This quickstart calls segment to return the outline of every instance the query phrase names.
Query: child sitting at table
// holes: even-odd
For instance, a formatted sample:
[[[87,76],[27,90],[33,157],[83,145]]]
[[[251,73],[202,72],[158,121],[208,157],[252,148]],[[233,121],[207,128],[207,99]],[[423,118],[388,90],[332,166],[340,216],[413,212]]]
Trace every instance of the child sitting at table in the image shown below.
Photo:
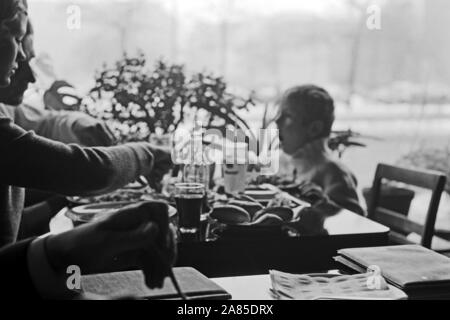
[[[301,182],[308,182],[302,186],[303,193],[312,194],[320,197],[323,203],[336,208],[344,208],[364,216],[364,211],[360,205],[357,190],[357,180],[348,168],[334,158],[328,146],[328,141],[334,120],[334,101],[325,89],[312,85],[304,85],[289,89],[282,97],[279,114],[276,120],[280,133],[280,139],[283,151],[287,154],[288,163],[284,165],[281,161],[281,169],[287,172],[296,172],[296,179]]]

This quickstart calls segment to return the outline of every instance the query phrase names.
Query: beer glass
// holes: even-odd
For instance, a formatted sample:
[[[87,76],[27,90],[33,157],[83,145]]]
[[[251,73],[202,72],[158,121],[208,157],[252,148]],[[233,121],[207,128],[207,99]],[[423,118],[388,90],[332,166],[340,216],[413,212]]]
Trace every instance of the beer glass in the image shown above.
[[[203,201],[205,196],[205,185],[198,183],[177,183],[175,185],[174,196],[177,208],[179,221],[178,223],[180,235],[183,239],[184,234],[190,238],[198,238],[200,233],[201,221],[201,217],[203,205]]]

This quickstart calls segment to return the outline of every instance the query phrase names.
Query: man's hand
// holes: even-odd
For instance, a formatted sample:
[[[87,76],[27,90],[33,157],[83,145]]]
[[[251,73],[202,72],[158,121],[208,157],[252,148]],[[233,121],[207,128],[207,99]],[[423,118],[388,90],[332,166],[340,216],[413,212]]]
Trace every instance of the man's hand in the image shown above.
[[[159,192],[161,191],[161,180],[163,179],[164,175],[168,173],[173,166],[170,149],[156,146],[152,146],[151,151],[154,157],[154,162],[152,172],[146,177],[149,183],[152,188]]]
[[[73,125],[73,131],[76,136],[80,142],[84,146],[90,147],[99,146],[112,146],[115,142],[115,137],[113,133],[106,123],[98,120],[87,115],[80,116],[77,120]]]
[[[175,261],[176,249],[173,230],[169,227],[168,208],[167,204],[162,202],[147,202],[142,204],[130,206],[94,223],[81,226],[62,234],[51,236],[47,239],[47,252],[51,265],[58,271],[64,270],[70,265],[78,265],[82,271],[107,269],[116,258],[127,257],[126,266],[136,266],[142,269],[145,275],[147,285],[151,288],[161,287]]]

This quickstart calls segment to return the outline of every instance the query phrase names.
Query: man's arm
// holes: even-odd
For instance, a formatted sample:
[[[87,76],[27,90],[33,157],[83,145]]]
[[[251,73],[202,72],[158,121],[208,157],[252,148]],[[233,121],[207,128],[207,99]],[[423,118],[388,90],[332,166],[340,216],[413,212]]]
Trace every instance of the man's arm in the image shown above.
[[[86,146],[108,146],[112,144],[114,138],[107,128],[104,123],[81,112],[57,111],[53,111],[36,108],[25,104],[15,107],[9,107],[13,108],[15,124],[28,131],[34,131],[36,134],[46,138],[65,143],[74,143]]]

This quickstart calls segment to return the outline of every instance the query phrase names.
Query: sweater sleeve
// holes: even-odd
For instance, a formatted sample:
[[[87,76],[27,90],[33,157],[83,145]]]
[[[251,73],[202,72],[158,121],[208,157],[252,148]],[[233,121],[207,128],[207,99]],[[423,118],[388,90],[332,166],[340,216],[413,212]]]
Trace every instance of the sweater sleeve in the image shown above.
[[[20,127],[26,130],[33,130],[38,135],[50,139],[66,143],[74,143],[81,144],[81,142],[73,128],[75,123],[82,119],[88,118],[88,116],[80,112],[56,111],[46,110],[23,104],[13,108],[15,117],[14,118],[14,122]]]
[[[83,148],[76,145],[68,145],[37,136],[32,132],[27,132],[12,123],[11,119],[3,117],[0,121],[0,184],[38,189],[68,195],[78,195],[83,196],[100,194],[115,190],[132,181],[141,175],[149,175],[153,164],[153,156],[150,144],[146,143],[133,143],[115,147],[103,148]]]

